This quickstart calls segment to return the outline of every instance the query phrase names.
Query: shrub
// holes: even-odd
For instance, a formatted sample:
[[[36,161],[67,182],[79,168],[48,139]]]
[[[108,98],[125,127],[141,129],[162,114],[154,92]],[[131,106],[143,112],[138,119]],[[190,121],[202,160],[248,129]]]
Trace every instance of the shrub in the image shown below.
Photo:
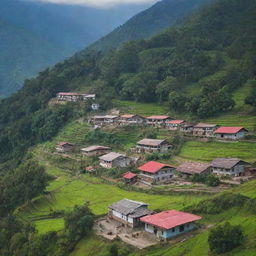
[[[244,240],[244,237],[243,232],[240,226],[234,226],[230,225],[227,221],[224,225],[213,228],[210,232],[208,239],[209,246],[211,251],[219,254],[220,253],[224,253],[230,251],[236,247],[242,244]]]

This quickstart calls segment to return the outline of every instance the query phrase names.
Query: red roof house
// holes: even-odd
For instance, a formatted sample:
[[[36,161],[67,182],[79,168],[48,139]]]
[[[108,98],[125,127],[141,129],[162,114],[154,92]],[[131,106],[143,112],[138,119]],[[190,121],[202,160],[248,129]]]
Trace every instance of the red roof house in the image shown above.
[[[160,125],[164,124],[169,120],[171,120],[170,116],[164,115],[153,115],[148,117],[147,118],[147,122],[148,124],[152,124],[155,125],[153,124]]]
[[[127,172],[122,175],[123,181],[127,184],[132,184],[136,182],[137,180],[137,175],[135,173],[131,172]]]
[[[140,221],[145,223],[145,230],[148,232],[153,233],[157,236],[166,239],[171,238],[175,236],[191,230],[195,228],[195,221],[197,221],[201,219],[201,217],[196,215],[184,212],[174,210],[170,210],[168,211],[164,211],[156,214],[150,215],[140,218]]]
[[[186,124],[185,120],[171,120],[166,122],[166,126],[172,130],[176,130],[180,127],[185,125]]]
[[[214,133],[217,138],[232,139],[236,139],[243,138],[248,132],[248,130],[243,127],[227,127],[221,126],[223,127],[219,127]]]
[[[157,162],[153,161],[151,161],[137,168],[141,171],[140,176],[143,182],[153,184],[157,183],[168,182],[173,177],[174,173],[175,167],[174,167],[170,165]]]

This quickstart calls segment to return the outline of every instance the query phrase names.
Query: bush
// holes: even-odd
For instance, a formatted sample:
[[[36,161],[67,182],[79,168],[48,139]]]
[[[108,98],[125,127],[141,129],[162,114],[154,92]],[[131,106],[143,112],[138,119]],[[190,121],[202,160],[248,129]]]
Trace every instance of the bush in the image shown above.
[[[230,225],[227,221],[224,225],[213,228],[210,232],[208,239],[209,246],[211,251],[219,254],[220,253],[224,253],[230,251],[236,247],[242,244],[244,240],[244,237],[243,232],[240,226],[234,226]]]
[[[213,175],[206,175],[194,174],[193,176],[192,174],[191,181],[194,182],[198,182],[206,184],[207,186],[211,186],[214,187],[219,185],[220,183],[220,179],[217,177]]]

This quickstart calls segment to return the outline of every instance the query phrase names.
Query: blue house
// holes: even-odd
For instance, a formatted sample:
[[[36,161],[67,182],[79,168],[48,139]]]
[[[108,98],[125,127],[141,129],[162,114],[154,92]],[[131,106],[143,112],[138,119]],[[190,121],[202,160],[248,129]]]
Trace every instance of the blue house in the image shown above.
[[[196,225],[196,221],[201,219],[201,217],[193,214],[178,211],[174,210],[170,210],[168,211],[164,211],[156,214],[150,215],[140,218],[140,221],[145,223],[145,231],[156,235],[158,238],[163,239],[169,239],[176,236],[192,230],[195,229]]]

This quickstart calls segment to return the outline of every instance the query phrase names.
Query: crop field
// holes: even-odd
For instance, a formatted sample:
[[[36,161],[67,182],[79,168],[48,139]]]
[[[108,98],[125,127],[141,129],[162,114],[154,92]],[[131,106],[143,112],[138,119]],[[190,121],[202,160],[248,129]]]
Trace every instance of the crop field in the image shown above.
[[[125,190],[113,185],[111,185],[104,183],[99,179],[86,175],[82,175],[79,177],[72,177],[67,174],[63,176],[63,172],[49,168],[48,172],[55,175],[56,179],[50,183],[47,190],[51,194],[42,196],[34,200],[33,204],[20,213],[21,216],[26,219],[34,222],[39,232],[42,233],[53,230],[57,231],[63,228],[63,219],[48,219],[48,216],[57,211],[71,211],[75,205],[81,205],[88,201],[90,202],[90,207],[95,215],[107,214],[107,206],[116,201],[126,198],[145,202],[149,204],[151,209],[155,210],[158,209],[162,210],[167,209],[182,209],[185,205],[189,205],[200,200],[201,199],[207,197],[202,195],[187,195],[183,194],[163,195],[151,195],[153,194]]]
[[[256,161],[256,147],[255,143],[245,142],[227,142],[229,143],[221,142],[205,142],[193,141],[189,141],[184,143],[178,156],[179,157],[185,160],[192,160],[205,162],[210,161],[218,157],[235,157],[240,158],[246,161],[252,162],[252,163]]]

